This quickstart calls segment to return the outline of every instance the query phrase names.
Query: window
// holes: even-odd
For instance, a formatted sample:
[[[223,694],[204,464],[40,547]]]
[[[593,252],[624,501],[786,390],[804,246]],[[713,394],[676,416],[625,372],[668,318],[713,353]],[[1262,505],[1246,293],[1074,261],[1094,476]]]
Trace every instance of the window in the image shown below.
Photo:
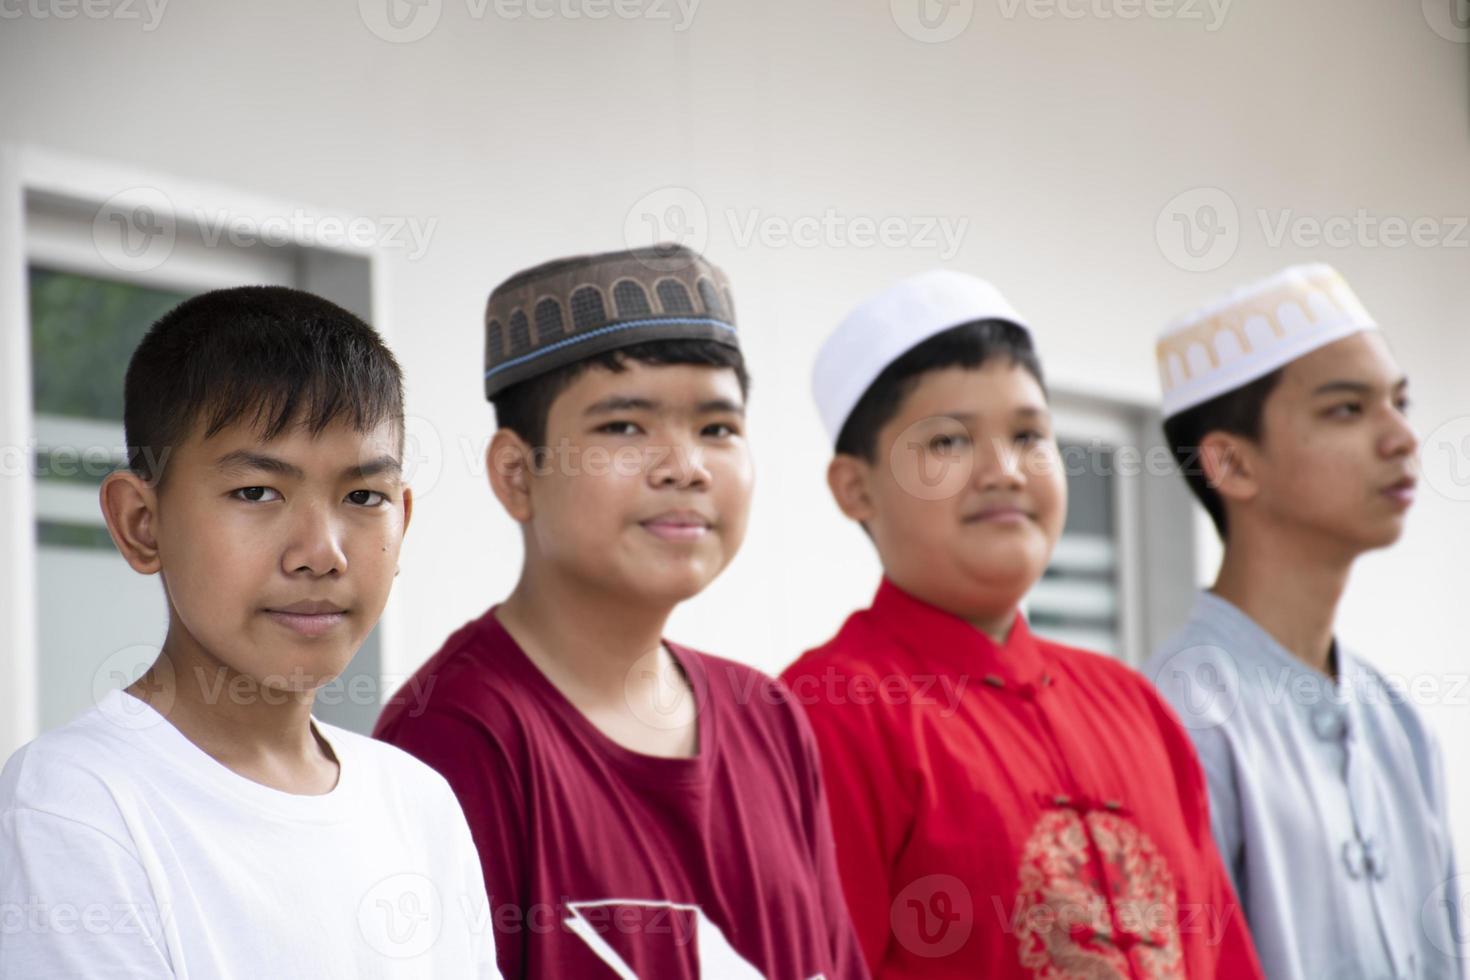
[[[1067,481],[1069,501],[1067,521],[1049,567],[1026,601],[1027,615],[1037,633],[1057,641],[1113,655],[1132,664],[1140,665],[1183,619],[1195,589],[1194,517],[1189,493],[1164,449],[1157,414],[1137,407],[1094,398],[1057,393],[1053,400],[1055,428]]]

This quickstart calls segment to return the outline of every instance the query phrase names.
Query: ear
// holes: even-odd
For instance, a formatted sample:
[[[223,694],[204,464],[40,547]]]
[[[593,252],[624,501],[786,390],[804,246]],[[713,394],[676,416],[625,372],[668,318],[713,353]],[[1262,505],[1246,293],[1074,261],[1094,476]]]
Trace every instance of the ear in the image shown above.
[[[125,469],[112,472],[104,480],[99,493],[99,500],[109,533],[118,550],[133,569],[142,574],[155,574],[161,567],[156,533],[158,517],[158,490],[134,472]]]
[[[405,485],[403,488],[403,533],[406,533],[412,518],[414,506],[414,498],[412,488]]]
[[[1254,498],[1259,491],[1256,447],[1246,438],[1216,430],[1206,435],[1200,444],[1200,462],[1207,482],[1222,498],[1242,503]]]
[[[487,448],[486,457],[487,470],[492,491],[510,516],[519,523],[525,523],[532,517],[531,494],[531,482],[534,475],[535,462],[532,448],[513,430],[501,428],[496,430]]]
[[[871,466],[859,457],[847,454],[836,454],[828,465],[827,480],[830,491],[839,508],[848,518],[861,523],[871,520],[875,512],[870,485]]]

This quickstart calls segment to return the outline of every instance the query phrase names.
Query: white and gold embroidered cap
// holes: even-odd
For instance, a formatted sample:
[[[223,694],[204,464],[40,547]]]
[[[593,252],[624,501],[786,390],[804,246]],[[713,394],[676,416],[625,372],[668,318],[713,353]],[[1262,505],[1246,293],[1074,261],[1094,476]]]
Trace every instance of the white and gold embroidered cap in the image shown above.
[[[1163,393],[1163,414],[1166,419],[1252,382],[1321,347],[1361,331],[1378,329],[1378,325],[1339,273],[1324,263],[1292,266],[1268,278],[1241,287],[1173,323],[1159,336],[1156,353]]]
[[[846,421],[870,385],[895,360],[930,337],[957,326],[979,320],[1000,319],[1030,330],[1016,311],[992,284],[976,277],[951,270],[935,269],[906,278],[863,302],[846,317],[822,345],[813,370],[812,387],[818,409],[832,443],[836,443]]]

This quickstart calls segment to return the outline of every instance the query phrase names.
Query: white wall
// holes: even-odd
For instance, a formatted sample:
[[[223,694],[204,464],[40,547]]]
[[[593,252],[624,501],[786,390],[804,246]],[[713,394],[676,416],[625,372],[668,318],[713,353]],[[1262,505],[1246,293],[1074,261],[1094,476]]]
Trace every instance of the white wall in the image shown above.
[[[775,669],[829,634],[875,584],[876,567],[861,536],[839,519],[823,488],[824,446],[806,388],[807,370],[822,334],[865,290],[941,260],[935,247],[863,247],[840,239],[811,248],[736,241],[751,214],[785,223],[833,209],[838,216],[969,221],[953,265],[994,278],[1040,327],[1048,368],[1058,381],[1142,399],[1156,397],[1151,338],[1166,318],[1233,283],[1306,258],[1336,263],[1383,320],[1413,380],[1418,419],[1426,435],[1470,410],[1462,376],[1470,360],[1470,231],[1453,247],[1304,247],[1270,244],[1256,212],[1414,218],[1470,215],[1469,47],[1440,37],[1418,4],[1238,3],[1214,12],[1200,0],[1177,0],[1174,16],[1120,17],[1128,0],[1076,0],[1050,18],[1044,0],[981,0],[957,38],[925,44],[899,30],[906,0],[883,3],[702,0],[685,31],[673,0],[659,0],[667,19],[475,16],[478,0],[428,0],[438,25],[416,43],[388,43],[364,26],[386,3],[169,3],[156,23],[140,0],[115,17],[57,19],[69,0],[0,1],[0,136],[354,213],[437,221],[423,256],[387,249],[385,325],[408,373],[410,411],[444,448],[438,480],[423,484],[397,590],[414,662],[513,585],[519,539],[484,487],[480,455],[492,416],[480,393],[481,313],[488,289],[513,270],[559,253],[620,247],[650,192],[677,185],[651,206],[693,198],[707,217],[707,252],[731,273],[756,384],[752,420],[760,480],[750,540],[728,575],[676,616],[676,638]],[[1470,507],[1427,487],[1403,543],[1362,563],[1343,613],[1344,636],[1392,671],[1465,676],[1470,669],[1462,633]],[[1237,252],[1209,272],[1184,271],[1176,239],[1155,232],[1170,199],[1197,187],[1222,189],[1239,212]],[[1449,745],[1452,768],[1470,731],[1467,692],[1429,706]],[[1470,777],[1454,784],[1463,848],[1470,847]]]

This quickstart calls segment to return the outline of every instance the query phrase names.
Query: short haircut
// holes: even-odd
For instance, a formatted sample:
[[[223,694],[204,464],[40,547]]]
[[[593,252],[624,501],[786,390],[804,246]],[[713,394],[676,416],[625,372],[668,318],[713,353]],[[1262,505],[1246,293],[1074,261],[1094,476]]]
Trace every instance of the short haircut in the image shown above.
[[[250,424],[268,442],[294,424],[304,425],[315,436],[336,420],[344,420],[359,432],[368,432],[386,420],[397,425],[400,452],[403,438],[403,384],[399,364],[376,332],[354,314],[314,294],[279,286],[248,286],[207,292],[181,303],[152,325],[130,359],[124,386],[124,425],[131,471],[161,486],[169,457],[197,429],[206,439],[235,424]]]
[[[982,319],[955,326],[926,339],[890,363],[867,388],[849,415],[840,432],[835,447],[837,453],[859,457],[871,463],[877,460],[879,431],[896,416],[904,400],[917,387],[921,374],[950,367],[977,368],[994,359],[1001,358],[1031,374],[1046,393],[1043,371],[1028,330],[1006,320]]]
[[[1199,456],[1199,447],[1208,433],[1222,431],[1258,442],[1261,436],[1265,402],[1280,382],[1284,369],[1277,370],[1167,419],[1163,425],[1166,442],[1172,451],[1191,490],[1209,514],[1222,541],[1227,538],[1228,524],[1223,498],[1210,485]]]
[[[582,373],[595,366],[615,372],[625,371],[627,361],[657,366],[690,365],[732,369],[736,374],[743,398],[748,397],[750,380],[740,349],[716,341],[693,339],[671,339],[650,341],[604,352],[517,383],[497,393],[492,399],[498,426],[513,431],[535,450],[545,448],[547,423],[552,404]]]

